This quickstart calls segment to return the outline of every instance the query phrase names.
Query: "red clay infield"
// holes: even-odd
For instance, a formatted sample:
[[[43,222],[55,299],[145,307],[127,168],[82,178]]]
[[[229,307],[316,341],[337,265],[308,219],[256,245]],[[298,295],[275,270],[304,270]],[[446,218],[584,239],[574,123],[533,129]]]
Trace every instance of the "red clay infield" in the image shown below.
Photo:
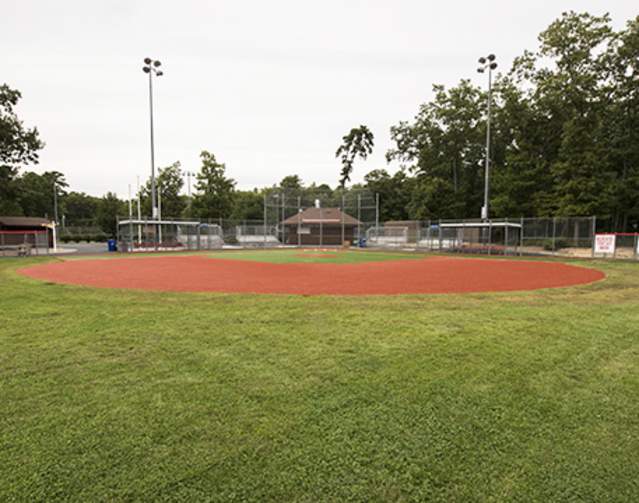
[[[266,293],[318,295],[323,294],[348,295],[370,295],[477,292],[527,290],[583,284],[603,279],[605,275],[597,270],[553,262],[442,257],[431,257],[422,259],[346,264],[332,264],[302,263],[280,264],[207,258],[203,256],[125,258],[102,260],[79,260],[58,262],[24,268],[18,272],[30,277],[53,282],[104,288],[118,288],[165,291]]]

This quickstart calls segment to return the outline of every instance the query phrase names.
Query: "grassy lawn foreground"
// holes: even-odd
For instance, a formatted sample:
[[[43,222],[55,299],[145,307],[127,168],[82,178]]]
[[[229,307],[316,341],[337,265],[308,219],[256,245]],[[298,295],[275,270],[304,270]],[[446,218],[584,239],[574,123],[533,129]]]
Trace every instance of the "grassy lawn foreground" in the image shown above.
[[[638,501],[639,491],[639,264],[595,262],[609,277],[592,285],[524,293],[351,298],[159,293],[102,290],[43,283],[16,275],[15,268],[48,259],[3,259],[0,268],[0,501],[131,501]]]

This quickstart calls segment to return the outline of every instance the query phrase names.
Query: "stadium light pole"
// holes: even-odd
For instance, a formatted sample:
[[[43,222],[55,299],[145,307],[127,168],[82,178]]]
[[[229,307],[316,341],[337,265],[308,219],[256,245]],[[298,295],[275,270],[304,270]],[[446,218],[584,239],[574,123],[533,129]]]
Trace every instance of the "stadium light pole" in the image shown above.
[[[159,77],[163,75],[163,73],[159,68],[162,63],[158,60],[153,60],[147,57],[144,61],[143,71],[148,74],[149,90],[150,120],[150,132],[151,154],[151,185],[152,207],[152,218],[156,220],[157,216],[156,190],[155,175],[154,150],[154,132],[153,109],[153,89],[152,85],[153,75]]]
[[[192,195],[191,188],[191,178],[194,177],[195,177],[195,173],[188,171],[186,172],[187,180],[187,190],[188,198],[190,199]]]
[[[480,65],[477,69],[478,73],[488,72],[488,92],[487,115],[487,120],[485,156],[485,176],[484,199],[484,205],[482,208],[481,217],[484,221],[489,219],[489,198],[490,176],[490,139],[491,117],[492,93],[492,71],[497,68],[496,58],[494,54],[490,54],[486,57],[481,57],[478,61]]]
[[[54,214],[54,221],[57,226],[58,223],[58,195],[57,184],[57,180],[54,179],[53,184],[53,192]]]

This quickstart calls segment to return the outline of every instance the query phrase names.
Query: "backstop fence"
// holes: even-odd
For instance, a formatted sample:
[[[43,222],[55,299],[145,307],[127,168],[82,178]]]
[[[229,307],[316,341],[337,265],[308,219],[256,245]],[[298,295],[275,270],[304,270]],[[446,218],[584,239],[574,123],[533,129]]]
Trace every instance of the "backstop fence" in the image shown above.
[[[264,197],[264,222],[267,228],[273,231],[278,244],[296,246],[338,246],[358,244],[364,240],[369,229],[379,225],[379,199],[375,194],[365,190],[347,189],[335,191],[326,191],[311,188],[298,190],[292,189],[284,190],[274,189],[267,192]]]

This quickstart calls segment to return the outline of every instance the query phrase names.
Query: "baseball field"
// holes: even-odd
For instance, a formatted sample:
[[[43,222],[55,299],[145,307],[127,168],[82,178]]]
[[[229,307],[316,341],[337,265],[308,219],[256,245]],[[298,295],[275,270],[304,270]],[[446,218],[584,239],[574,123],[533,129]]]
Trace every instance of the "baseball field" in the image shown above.
[[[639,497],[639,264],[622,262],[497,259],[385,253],[285,250],[93,259],[12,258],[0,261],[0,498],[5,501],[488,501],[637,501]]]

